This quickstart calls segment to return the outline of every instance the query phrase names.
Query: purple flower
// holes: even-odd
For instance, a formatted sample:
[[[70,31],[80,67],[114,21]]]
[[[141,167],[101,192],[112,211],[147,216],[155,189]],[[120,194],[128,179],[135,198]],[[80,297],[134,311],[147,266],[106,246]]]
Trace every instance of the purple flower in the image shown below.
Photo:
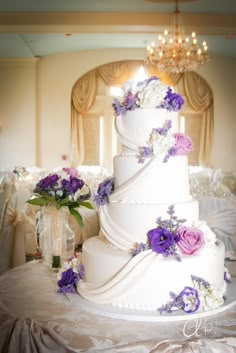
[[[198,310],[200,305],[200,300],[198,295],[198,291],[194,288],[190,287],[185,287],[180,293],[177,297],[181,298],[183,306],[182,308],[186,313],[190,313],[194,312]]]
[[[154,127],[153,132],[160,134],[158,135],[166,136],[168,132],[171,128],[172,127],[172,123],[170,119],[168,120],[166,120],[163,126],[163,127],[159,128],[155,128]]]
[[[171,88],[169,88],[167,92],[166,96],[162,105],[161,106],[161,107],[166,109],[170,111],[174,111],[175,112],[181,109],[183,104],[184,104],[184,100],[181,95],[178,94],[173,92]]]
[[[227,283],[231,283],[231,276],[228,270],[226,269],[225,268],[224,275],[224,281]]]
[[[174,147],[170,147],[166,155],[163,160],[163,163],[166,163],[169,159],[171,157],[176,155],[176,148]]]
[[[71,267],[61,273],[61,279],[57,281],[59,289],[58,290],[59,293],[76,293],[76,287],[79,281],[83,279],[84,277],[84,267],[80,262],[77,269],[79,271],[75,273]]]
[[[150,158],[153,154],[153,149],[149,147],[144,146],[139,148],[138,163],[142,163],[144,162],[146,158]]]
[[[124,116],[126,113],[126,108],[121,104],[117,98],[114,98],[112,105],[114,112],[117,117],[119,115]]]
[[[131,92],[128,92],[124,99],[123,104],[122,104],[126,111],[129,110],[134,110],[136,107],[137,95],[135,95],[133,96]]]
[[[44,191],[55,185],[57,185],[57,180],[58,182],[59,176],[56,174],[51,174],[43,178],[37,183],[35,188],[34,191],[35,192],[37,193],[41,191]]]
[[[77,282],[78,284],[79,276],[78,274],[74,272],[72,268],[69,268],[69,269],[63,272],[62,271],[61,278],[58,282],[59,290],[60,292],[60,288],[64,290],[62,291],[65,292],[65,288],[70,289],[70,293],[71,292],[71,288],[74,287],[74,286]]]
[[[203,287],[208,288],[210,285],[210,283],[204,279],[200,277],[195,275],[191,275],[191,279],[194,285],[196,282],[198,286],[205,286]]]
[[[111,178],[106,178],[103,182],[99,184],[97,192],[95,195],[94,200],[97,206],[105,205],[105,203],[109,202],[109,196],[114,190],[114,179],[113,177]]]
[[[62,179],[61,183],[64,190],[66,194],[66,195],[70,195],[76,193],[77,190],[82,188],[85,183],[84,182],[82,179],[79,179],[75,177],[70,177],[70,179]]]
[[[131,255],[134,256],[139,253],[143,251],[146,251],[148,249],[148,245],[146,243],[142,243],[142,242],[138,244],[137,244],[136,248],[131,251]]]
[[[169,254],[170,249],[172,249],[173,245],[175,248],[176,240],[177,240],[176,235],[167,229],[158,227],[156,228],[151,230],[147,232],[148,239],[150,246],[153,251],[165,255],[163,256],[168,256]]]

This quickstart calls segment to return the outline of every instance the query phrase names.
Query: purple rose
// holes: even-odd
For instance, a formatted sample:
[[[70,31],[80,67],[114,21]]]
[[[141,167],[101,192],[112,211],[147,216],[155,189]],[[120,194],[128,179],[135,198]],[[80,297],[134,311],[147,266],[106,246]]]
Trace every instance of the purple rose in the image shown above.
[[[77,275],[72,269],[73,268],[69,268],[69,269],[63,272],[62,273],[61,278],[58,282],[58,285],[60,288],[65,287],[69,285],[73,285],[75,283]]]
[[[67,195],[73,194],[76,193],[77,190],[82,188],[84,184],[84,181],[81,179],[75,178],[77,177],[71,177],[71,175],[69,180],[65,179],[62,179],[61,183],[63,188]]]
[[[50,174],[44,178],[41,179],[36,185],[36,187],[34,191],[34,192],[38,193],[36,192],[44,191],[55,185],[59,179],[59,176],[56,174]]]
[[[177,231],[177,235],[179,236],[178,246],[182,253],[187,254],[192,254],[196,252],[204,243],[204,236],[203,232],[199,229],[191,227],[184,226],[180,226]]]
[[[200,301],[197,290],[195,288],[189,287],[185,287],[180,293],[178,296],[179,300],[181,297],[182,303],[182,307],[184,312],[185,311],[187,313],[191,313],[197,311],[200,305]]]
[[[176,238],[175,234],[171,232],[167,229],[159,227],[156,228],[151,230],[147,232],[147,234],[150,246],[153,251],[159,253],[163,254],[164,256],[168,256],[170,248],[176,245]]]
[[[180,133],[176,133],[172,135],[174,136],[176,141],[175,143],[176,155],[185,155],[189,152],[193,150],[193,143],[190,137],[185,135],[186,134]]]

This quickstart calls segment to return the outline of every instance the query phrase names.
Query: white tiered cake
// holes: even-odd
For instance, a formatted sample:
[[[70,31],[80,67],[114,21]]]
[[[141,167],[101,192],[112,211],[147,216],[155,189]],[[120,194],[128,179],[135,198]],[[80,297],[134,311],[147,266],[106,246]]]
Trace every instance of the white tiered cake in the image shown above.
[[[183,103],[182,97],[176,94],[156,77],[152,77],[138,84],[127,83],[123,86],[124,94],[123,101],[115,100],[113,106],[116,113],[116,130],[123,146],[122,154],[114,158],[114,178],[106,179],[99,187],[95,199],[99,206],[101,227],[100,235],[89,239],[83,244],[82,257],[86,278],[78,283],[78,291],[81,296],[95,303],[111,304],[119,307],[153,311],[157,310],[169,312],[180,309],[187,312],[203,311],[218,307],[224,303],[223,297],[226,287],[224,261],[225,251],[224,244],[216,239],[215,235],[204,222],[199,220],[198,203],[190,194],[189,186],[187,153],[192,150],[192,142],[190,138],[178,132],[178,112]]]

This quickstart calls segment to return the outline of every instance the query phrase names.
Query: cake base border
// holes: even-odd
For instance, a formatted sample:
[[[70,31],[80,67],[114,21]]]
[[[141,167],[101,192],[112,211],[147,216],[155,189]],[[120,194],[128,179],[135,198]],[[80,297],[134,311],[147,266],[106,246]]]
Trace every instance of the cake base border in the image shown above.
[[[124,309],[112,306],[111,304],[98,304],[90,301],[84,298],[79,295],[74,299],[72,299],[73,305],[78,306],[83,309],[89,312],[97,315],[104,316],[109,318],[130,321],[160,322],[167,322],[189,320],[194,320],[211,316],[219,314],[227,310],[236,305],[236,278],[232,278],[231,283],[227,285],[227,295],[225,301],[223,305],[215,309],[210,310],[203,312],[187,314],[182,311],[175,311],[171,313],[163,313],[161,314],[157,311],[149,311],[128,309]]]

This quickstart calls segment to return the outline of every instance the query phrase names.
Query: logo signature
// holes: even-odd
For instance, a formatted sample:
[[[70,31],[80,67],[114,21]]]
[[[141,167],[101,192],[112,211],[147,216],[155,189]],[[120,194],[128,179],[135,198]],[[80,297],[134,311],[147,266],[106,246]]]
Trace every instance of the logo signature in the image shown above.
[[[214,325],[212,321],[207,321],[207,319],[205,318],[201,318],[194,321],[192,320],[186,321],[183,328],[183,335],[187,338],[193,337],[194,336],[198,337],[205,336],[213,335],[214,337]]]

